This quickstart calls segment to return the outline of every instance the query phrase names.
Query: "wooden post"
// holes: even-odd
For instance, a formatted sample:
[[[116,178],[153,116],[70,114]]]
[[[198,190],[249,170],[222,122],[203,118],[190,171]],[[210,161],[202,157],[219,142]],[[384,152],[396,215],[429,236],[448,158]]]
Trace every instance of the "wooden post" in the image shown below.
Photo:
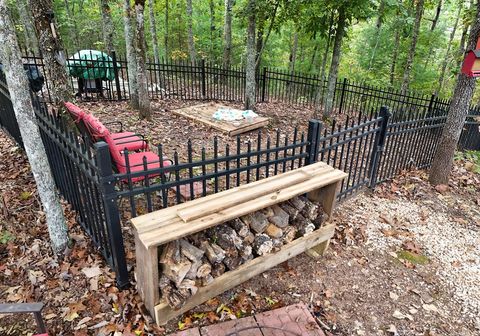
[[[136,258],[136,272],[137,288],[148,310],[153,317],[154,315],[154,306],[159,303],[160,299],[159,287],[158,286],[159,281],[158,247],[155,246],[147,249],[138,237],[138,233],[136,231],[135,236]]]

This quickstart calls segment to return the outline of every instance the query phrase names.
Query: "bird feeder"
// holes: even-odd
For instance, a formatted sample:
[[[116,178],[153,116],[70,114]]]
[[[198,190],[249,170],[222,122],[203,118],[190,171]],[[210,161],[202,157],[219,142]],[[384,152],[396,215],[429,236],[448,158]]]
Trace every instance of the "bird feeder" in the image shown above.
[[[473,50],[468,51],[465,56],[461,71],[463,71],[461,72],[469,77],[480,77],[480,37],[477,43],[476,48]]]

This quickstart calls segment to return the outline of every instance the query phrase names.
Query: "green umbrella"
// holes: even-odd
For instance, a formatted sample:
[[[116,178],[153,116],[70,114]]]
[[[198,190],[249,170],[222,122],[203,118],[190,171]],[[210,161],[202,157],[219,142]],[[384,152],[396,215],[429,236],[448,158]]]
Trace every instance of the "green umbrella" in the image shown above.
[[[112,58],[105,53],[95,50],[81,50],[67,60],[67,66],[70,76],[86,79],[94,79],[99,78],[103,80],[114,80],[113,62]]]

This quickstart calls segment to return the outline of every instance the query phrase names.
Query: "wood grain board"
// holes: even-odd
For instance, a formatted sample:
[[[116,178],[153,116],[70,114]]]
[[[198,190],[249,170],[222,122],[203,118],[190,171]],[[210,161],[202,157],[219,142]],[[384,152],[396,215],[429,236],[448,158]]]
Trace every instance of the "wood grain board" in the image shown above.
[[[269,124],[269,118],[259,116],[250,121],[245,120],[229,121],[222,121],[213,119],[212,116],[215,111],[220,108],[231,108],[224,105],[213,103],[207,103],[171,110],[174,114],[194,120],[203,123],[228,134],[229,136],[233,136],[256,129],[264,127]]]

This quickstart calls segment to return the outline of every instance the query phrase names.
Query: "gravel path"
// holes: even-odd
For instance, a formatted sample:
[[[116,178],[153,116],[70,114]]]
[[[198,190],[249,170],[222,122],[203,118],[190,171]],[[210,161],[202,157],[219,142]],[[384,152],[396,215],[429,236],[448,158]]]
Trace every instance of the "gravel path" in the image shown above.
[[[480,248],[480,213],[476,207],[467,209],[463,200],[444,196],[438,193],[429,197],[420,197],[414,201],[404,196],[387,202],[384,198],[372,195],[362,195],[354,202],[361,205],[357,209],[362,214],[366,213],[377,214],[366,218],[366,246],[393,254],[402,251],[404,244],[409,241],[413,241],[431,262],[438,264],[436,274],[443,285],[452,293],[452,297],[462,308],[462,315],[474,323],[477,329],[480,329]]]

